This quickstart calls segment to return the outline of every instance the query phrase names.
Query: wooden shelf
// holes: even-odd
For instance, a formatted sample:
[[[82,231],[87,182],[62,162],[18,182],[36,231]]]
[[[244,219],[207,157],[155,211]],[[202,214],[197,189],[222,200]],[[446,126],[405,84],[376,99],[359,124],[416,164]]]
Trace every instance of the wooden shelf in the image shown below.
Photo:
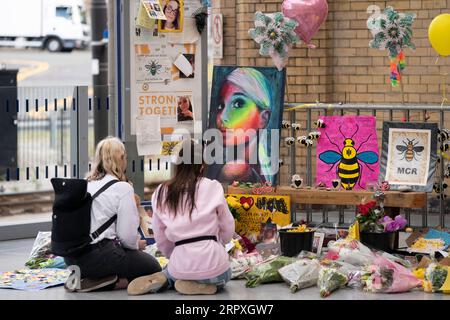
[[[272,194],[277,195],[287,195],[291,197],[291,202],[301,204],[332,205],[359,205],[364,197],[367,201],[372,200],[373,192],[357,190],[348,190],[332,191],[312,189],[295,189],[288,186],[278,186]],[[427,193],[423,192],[410,192],[388,191],[385,194],[385,199],[384,204],[387,207],[402,208],[424,208],[427,204]],[[238,188],[230,186],[228,188],[228,193],[233,194],[252,194],[252,189],[248,188]]]

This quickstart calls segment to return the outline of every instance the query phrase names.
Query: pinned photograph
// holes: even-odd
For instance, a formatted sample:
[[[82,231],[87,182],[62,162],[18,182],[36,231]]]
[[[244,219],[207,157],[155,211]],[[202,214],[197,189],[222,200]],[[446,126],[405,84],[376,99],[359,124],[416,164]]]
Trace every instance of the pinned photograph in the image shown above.
[[[179,97],[178,98],[177,117],[177,121],[180,122],[190,121],[194,120],[193,108],[192,101],[192,97],[190,96],[181,96]]]
[[[184,13],[184,5],[183,0],[164,0],[164,4],[162,12],[166,18],[165,20],[160,20],[158,23],[158,31],[164,33],[180,33],[183,31]]]
[[[167,18],[161,10],[161,6],[159,0],[141,0],[141,4],[145,9],[148,15],[151,19],[160,20],[166,20]]]
[[[195,54],[183,54],[183,55],[188,61],[192,67],[193,72],[188,76],[186,76],[180,69],[180,78],[194,78],[195,76]]]

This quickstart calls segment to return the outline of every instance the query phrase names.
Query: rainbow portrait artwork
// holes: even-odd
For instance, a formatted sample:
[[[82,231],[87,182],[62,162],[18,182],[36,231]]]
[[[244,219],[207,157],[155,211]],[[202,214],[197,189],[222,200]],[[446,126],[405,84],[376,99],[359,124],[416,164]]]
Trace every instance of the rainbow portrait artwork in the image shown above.
[[[209,123],[209,128],[219,129],[222,135],[223,159],[220,163],[210,164],[207,171],[207,177],[226,183],[236,181],[260,183],[269,182],[275,185],[278,172],[279,137],[273,133],[272,129],[280,130],[284,100],[285,80],[285,70],[279,71],[273,67],[245,67],[215,66],[213,76]],[[241,132],[252,132],[253,128],[255,135],[246,135]],[[226,157],[234,150],[234,157]]]

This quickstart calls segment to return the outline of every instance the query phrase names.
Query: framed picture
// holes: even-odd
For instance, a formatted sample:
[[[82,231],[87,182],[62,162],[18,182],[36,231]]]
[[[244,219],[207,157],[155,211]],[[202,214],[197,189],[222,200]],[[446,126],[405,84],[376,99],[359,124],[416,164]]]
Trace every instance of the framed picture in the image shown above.
[[[163,33],[179,33],[183,32],[184,16],[184,5],[183,0],[163,0],[163,9],[162,11],[166,18],[166,20],[158,20],[158,32]]]
[[[325,127],[319,129],[320,135],[317,145],[317,160],[316,181],[324,183],[327,188],[350,190],[357,189],[367,189],[368,185],[378,182],[379,174],[379,151],[376,127],[376,118],[373,116],[322,116],[318,118],[323,121]]]
[[[436,123],[411,123],[385,122],[383,126],[383,140],[381,170],[381,177],[390,184],[392,190],[397,190],[401,187],[407,186],[414,191],[431,192],[433,189],[433,178],[436,168],[438,155],[437,154],[437,133],[438,127]]]
[[[323,233],[315,232],[314,235],[313,242],[313,246],[312,251],[318,255],[320,255],[322,249],[325,236],[325,234]]]
[[[230,183],[234,181],[243,181],[257,183],[269,182],[276,185],[279,166],[279,137],[275,134],[281,127],[284,100],[285,82],[285,70],[279,71],[273,67],[253,67],[215,66],[213,74],[209,122],[209,129],[218,129],[221,136],[219,140],[223,151],[223,158],[208,166],[206,177],[225,183]],[[233,154],[233,159],[228,155]]]

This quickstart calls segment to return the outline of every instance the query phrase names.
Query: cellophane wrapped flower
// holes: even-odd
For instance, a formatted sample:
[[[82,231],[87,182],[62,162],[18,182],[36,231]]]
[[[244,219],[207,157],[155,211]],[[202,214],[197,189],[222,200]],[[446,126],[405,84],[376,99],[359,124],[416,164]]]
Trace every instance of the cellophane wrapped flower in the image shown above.
[[[263,283],[278,282],[282,282],[283,280],[278,272],[278,270],[285,266],[295,262],[298,259],[283,256],[279,256],[272,260],[263,263],[256,266],[249,272],[244,275],[247,280],[246,287],[255,287]]]
[[[443,288],[444,284],[449,276],[449,267],[445,266],[438,265],[433,263],[428,266],[425,272],[425,280],[423,285],[424,291],[429,292],[443,292],[450,293],[450,291],[447,292],[446,288]]]
[[[294,293],[301,289],[306,288],[313,286],[317,284],[319,274],[320,266],[319,262],[315,259],[301,259],[280,269],[279,272],[280,275],[287,284],[289,284],[291,292]]]
[[[408,269],[386,258],[380,256],[375,259],[373,264],[367,266],[364,270],[364,272],[361,277],[364,291],[374,292],[391,293],[406,292],[421,285],[421,281]]]
[[[317,284],[319,288],[321,297],[328,297],[333,292],[345,286],[347,282],[347,277],[345,274],[334,268],[322,267],[319,272],[319,275]]]

